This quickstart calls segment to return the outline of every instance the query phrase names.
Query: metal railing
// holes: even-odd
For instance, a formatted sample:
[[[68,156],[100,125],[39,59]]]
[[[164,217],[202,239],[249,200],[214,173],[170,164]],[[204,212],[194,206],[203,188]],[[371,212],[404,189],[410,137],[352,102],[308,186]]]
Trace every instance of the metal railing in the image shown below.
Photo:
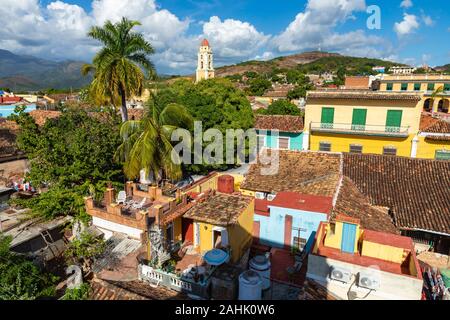
[[[348,134],[367,135],[397,136],[402,137],[407,137],[409,134],[409,126],[394,126],[372,125],[357,125],[349,123],[328,123],[312,122],[309,129],[313,132],[327,132]]]
[[[155,287],[160,286],[171,289],[176,291],[194,295],[202,298],[209,299],[210,294],[209,289],[211,282],[210,277],[206,277],[201,281],[194,281],[193,279],[189,279],[182,276],[181,277],[175,274],[165,272],[161,270],[150,267],[144,264],[139,264],[138,268],[139,278],[141,280],[149,282],[151,286]]]

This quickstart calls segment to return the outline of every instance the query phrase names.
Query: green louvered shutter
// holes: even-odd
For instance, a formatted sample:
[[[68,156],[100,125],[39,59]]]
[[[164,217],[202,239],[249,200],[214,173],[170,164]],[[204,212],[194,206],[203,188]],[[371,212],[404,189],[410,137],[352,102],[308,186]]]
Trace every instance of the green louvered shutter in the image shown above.
[[[352,125],[352,130],[362,131],[366,130],[365,129],[367,114],[367,109],[355,109],[353,110]]]

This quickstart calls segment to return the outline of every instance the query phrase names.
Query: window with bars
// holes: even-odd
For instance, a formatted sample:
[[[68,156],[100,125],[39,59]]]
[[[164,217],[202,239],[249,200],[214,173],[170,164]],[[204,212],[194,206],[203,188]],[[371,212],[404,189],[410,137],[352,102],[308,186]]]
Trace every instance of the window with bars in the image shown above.
[[[397,154],[397,148],[389,146],[387,146],[383,148],[383,155],[391,155],[396,156]]]
[[[387,83],[387,91],[392,91],[393,89],[393,83]]]
[[[279,149],[289,149],[289,137],[279,137],[278,142],[279,140]]]
[[[350,153],[357,153],[361,154],[363,149],[363,145],[351,144],[349,150]]]
[[[328,152],[332,151],[331,150],[331,143],[327,142],[320,142],[319,145],[319,151]]]
[[[306,245],[307,241],[307,240],[303,238],[294,236],[293,239],[293,247],[299,249],[299,250],[303,250]]]
[[[450,160],[450,150],[437,150],[435,155],[435,159],[438,160]]]
[[[414,86],[414,90],[416,91],[420,91],[421,89],[421,84],[419,83],[415,83]]]
[[[401,86],[401,91],[407,91],[408,87],[408,83],[402,83]]]
[[[435,84],[433,83],[429,83],[427,86],[427,90],[430,91],[434,91],[435,89]]]

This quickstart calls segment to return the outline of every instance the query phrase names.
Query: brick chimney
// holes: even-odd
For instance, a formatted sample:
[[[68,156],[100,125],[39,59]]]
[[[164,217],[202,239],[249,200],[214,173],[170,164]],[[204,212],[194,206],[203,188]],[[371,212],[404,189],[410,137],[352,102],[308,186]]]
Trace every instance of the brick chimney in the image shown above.
[[[104,197],[106,206],[110,206],[109,205],[115,202],[115,189],[111,187],[107,188],[104,194]]]
[[[133,196],[134,183],[131,181],[127,181],[125,186],[125,190],[127,195],[127,197],[132,198]]]

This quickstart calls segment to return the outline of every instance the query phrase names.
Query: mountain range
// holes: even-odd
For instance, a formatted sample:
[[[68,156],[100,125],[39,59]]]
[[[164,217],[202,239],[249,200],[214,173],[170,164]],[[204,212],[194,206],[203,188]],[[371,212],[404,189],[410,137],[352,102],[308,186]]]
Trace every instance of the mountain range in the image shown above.
[[[31,91],[52,88],[56,89],[73,88],[80,88],[91,82],[91,77],[86,77],[81,75],[81,68],[84,62],[78,61],[62,61],[60,62],[37,58],[37,57],[26,55],[18,55],[6,50],[0,49],[0,87],[8,88],[14,91]]]

